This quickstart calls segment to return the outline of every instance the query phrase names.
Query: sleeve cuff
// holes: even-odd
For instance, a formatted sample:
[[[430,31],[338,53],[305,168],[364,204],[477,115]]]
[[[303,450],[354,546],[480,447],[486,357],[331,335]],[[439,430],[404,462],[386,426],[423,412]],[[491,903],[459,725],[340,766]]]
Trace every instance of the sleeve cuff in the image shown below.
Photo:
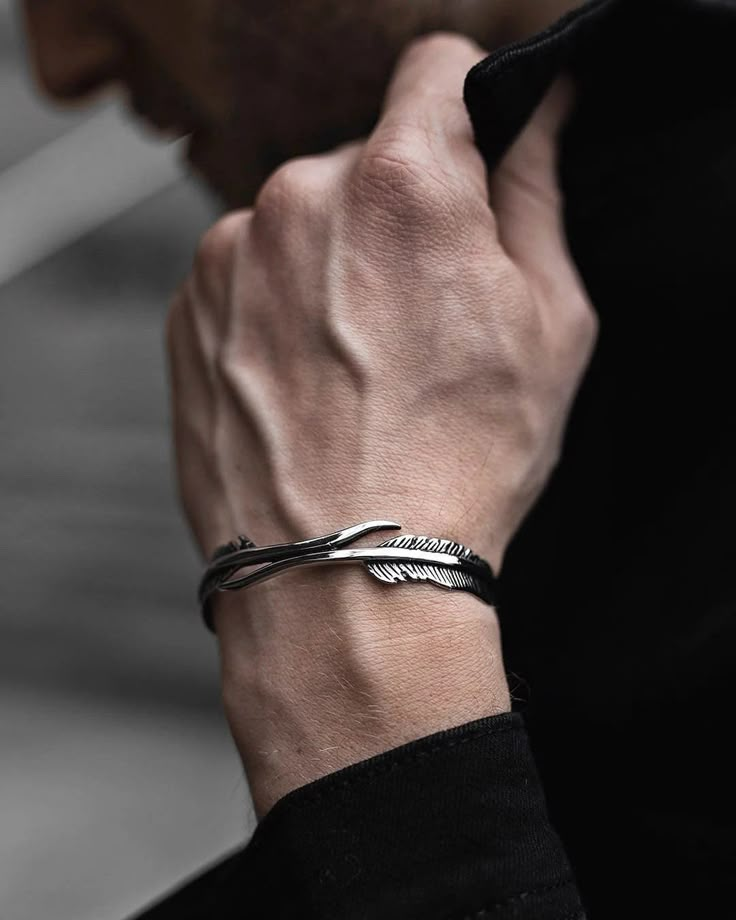
[[[418,918],[523,918],[569,920],[584,916],[563,847],[550,824],[521,716],[506,713],[433,735],[340,771],[293,792],[277,803],[259,826],[246,850],[228,865],[227,884],[242,891],[241,905],[268,904],[270,916],[384,920]]]

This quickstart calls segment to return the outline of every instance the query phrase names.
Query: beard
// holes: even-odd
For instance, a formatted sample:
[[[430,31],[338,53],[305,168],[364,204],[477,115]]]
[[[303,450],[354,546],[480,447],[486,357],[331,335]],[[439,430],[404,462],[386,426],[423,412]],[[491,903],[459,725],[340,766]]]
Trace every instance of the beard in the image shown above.
[[[320,153],[369,134],[376,123],[388,81],[403,47],[414,37],[438,29],[457,27],[449,15],[465,4],[387,0],[381,4],[368,4],[354,0],[299,0],[220,0],[215,37],[231,84],[232,109],[227,123],[195,140],[192,162],[229,206],[249,205],[261,184],[278,165],[293,157]]]

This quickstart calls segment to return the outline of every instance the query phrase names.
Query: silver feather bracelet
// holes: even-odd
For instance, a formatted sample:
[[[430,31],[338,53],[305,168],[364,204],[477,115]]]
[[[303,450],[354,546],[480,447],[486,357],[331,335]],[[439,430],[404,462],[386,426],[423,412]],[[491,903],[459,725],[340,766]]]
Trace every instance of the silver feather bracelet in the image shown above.
[[[259,547],[243,535],[217,550],[200,583],[199,596],[204,622],[209,630],[214,632],[210,607],[212,598],[217,593],[246,588],[299,566],[359,563],[375,578],[385,583],[426,582],[448,589],[469,592],[491,606],[496,601],[496,578],[490,564],[462,544],[446,539],[409,535],[396,536],[375,547],[343,549],[365,535],[376,531],[401,529],[401,525],[391,521],[372,521],[356,525],[328,535],[298,542]],[[243,570],[257,565],[257,569],[242,575]]]

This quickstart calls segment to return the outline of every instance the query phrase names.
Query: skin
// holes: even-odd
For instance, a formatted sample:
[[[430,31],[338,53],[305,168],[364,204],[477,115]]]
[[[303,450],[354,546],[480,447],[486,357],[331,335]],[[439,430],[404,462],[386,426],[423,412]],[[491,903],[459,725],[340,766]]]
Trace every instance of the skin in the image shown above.
[[[248,204],[272,168],[295,155],[323,152],[345,141],[365,136],[374,126],[388,79],[403,48],[414,36],[440,29],[463,33],[489,47],[536,30],[576,4],[575,0],[390,0],[367,4],[351,0],[177,0],[173,16],[171,0],[24,0],[30,50],[39,82],[54,99],[74,102],[111,84],[123,89],[138,114],[173,136],[192,135],[189,156],[194,166],[230,206]]]

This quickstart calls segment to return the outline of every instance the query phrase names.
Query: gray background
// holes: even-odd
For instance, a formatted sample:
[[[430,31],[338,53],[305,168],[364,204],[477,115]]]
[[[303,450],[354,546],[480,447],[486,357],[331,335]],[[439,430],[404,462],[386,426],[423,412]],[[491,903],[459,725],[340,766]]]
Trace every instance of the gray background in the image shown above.
[[[187,270],[197,239],[215,212],[196,184],[182,179],[0,287],[0,919],[13,920],[118,920],[244,838],[252,822],[247,790],[218,707],[215,646],[198,621],[192,597],[199,565],[177,510],[171,480],[162,330],[168,295]],[[43,103],[28,82],[14,5],[0,0],[0,173],[90,116],[88,110],[64,114]],[[12,222],[13,214],[0,214],[0,222]]]

